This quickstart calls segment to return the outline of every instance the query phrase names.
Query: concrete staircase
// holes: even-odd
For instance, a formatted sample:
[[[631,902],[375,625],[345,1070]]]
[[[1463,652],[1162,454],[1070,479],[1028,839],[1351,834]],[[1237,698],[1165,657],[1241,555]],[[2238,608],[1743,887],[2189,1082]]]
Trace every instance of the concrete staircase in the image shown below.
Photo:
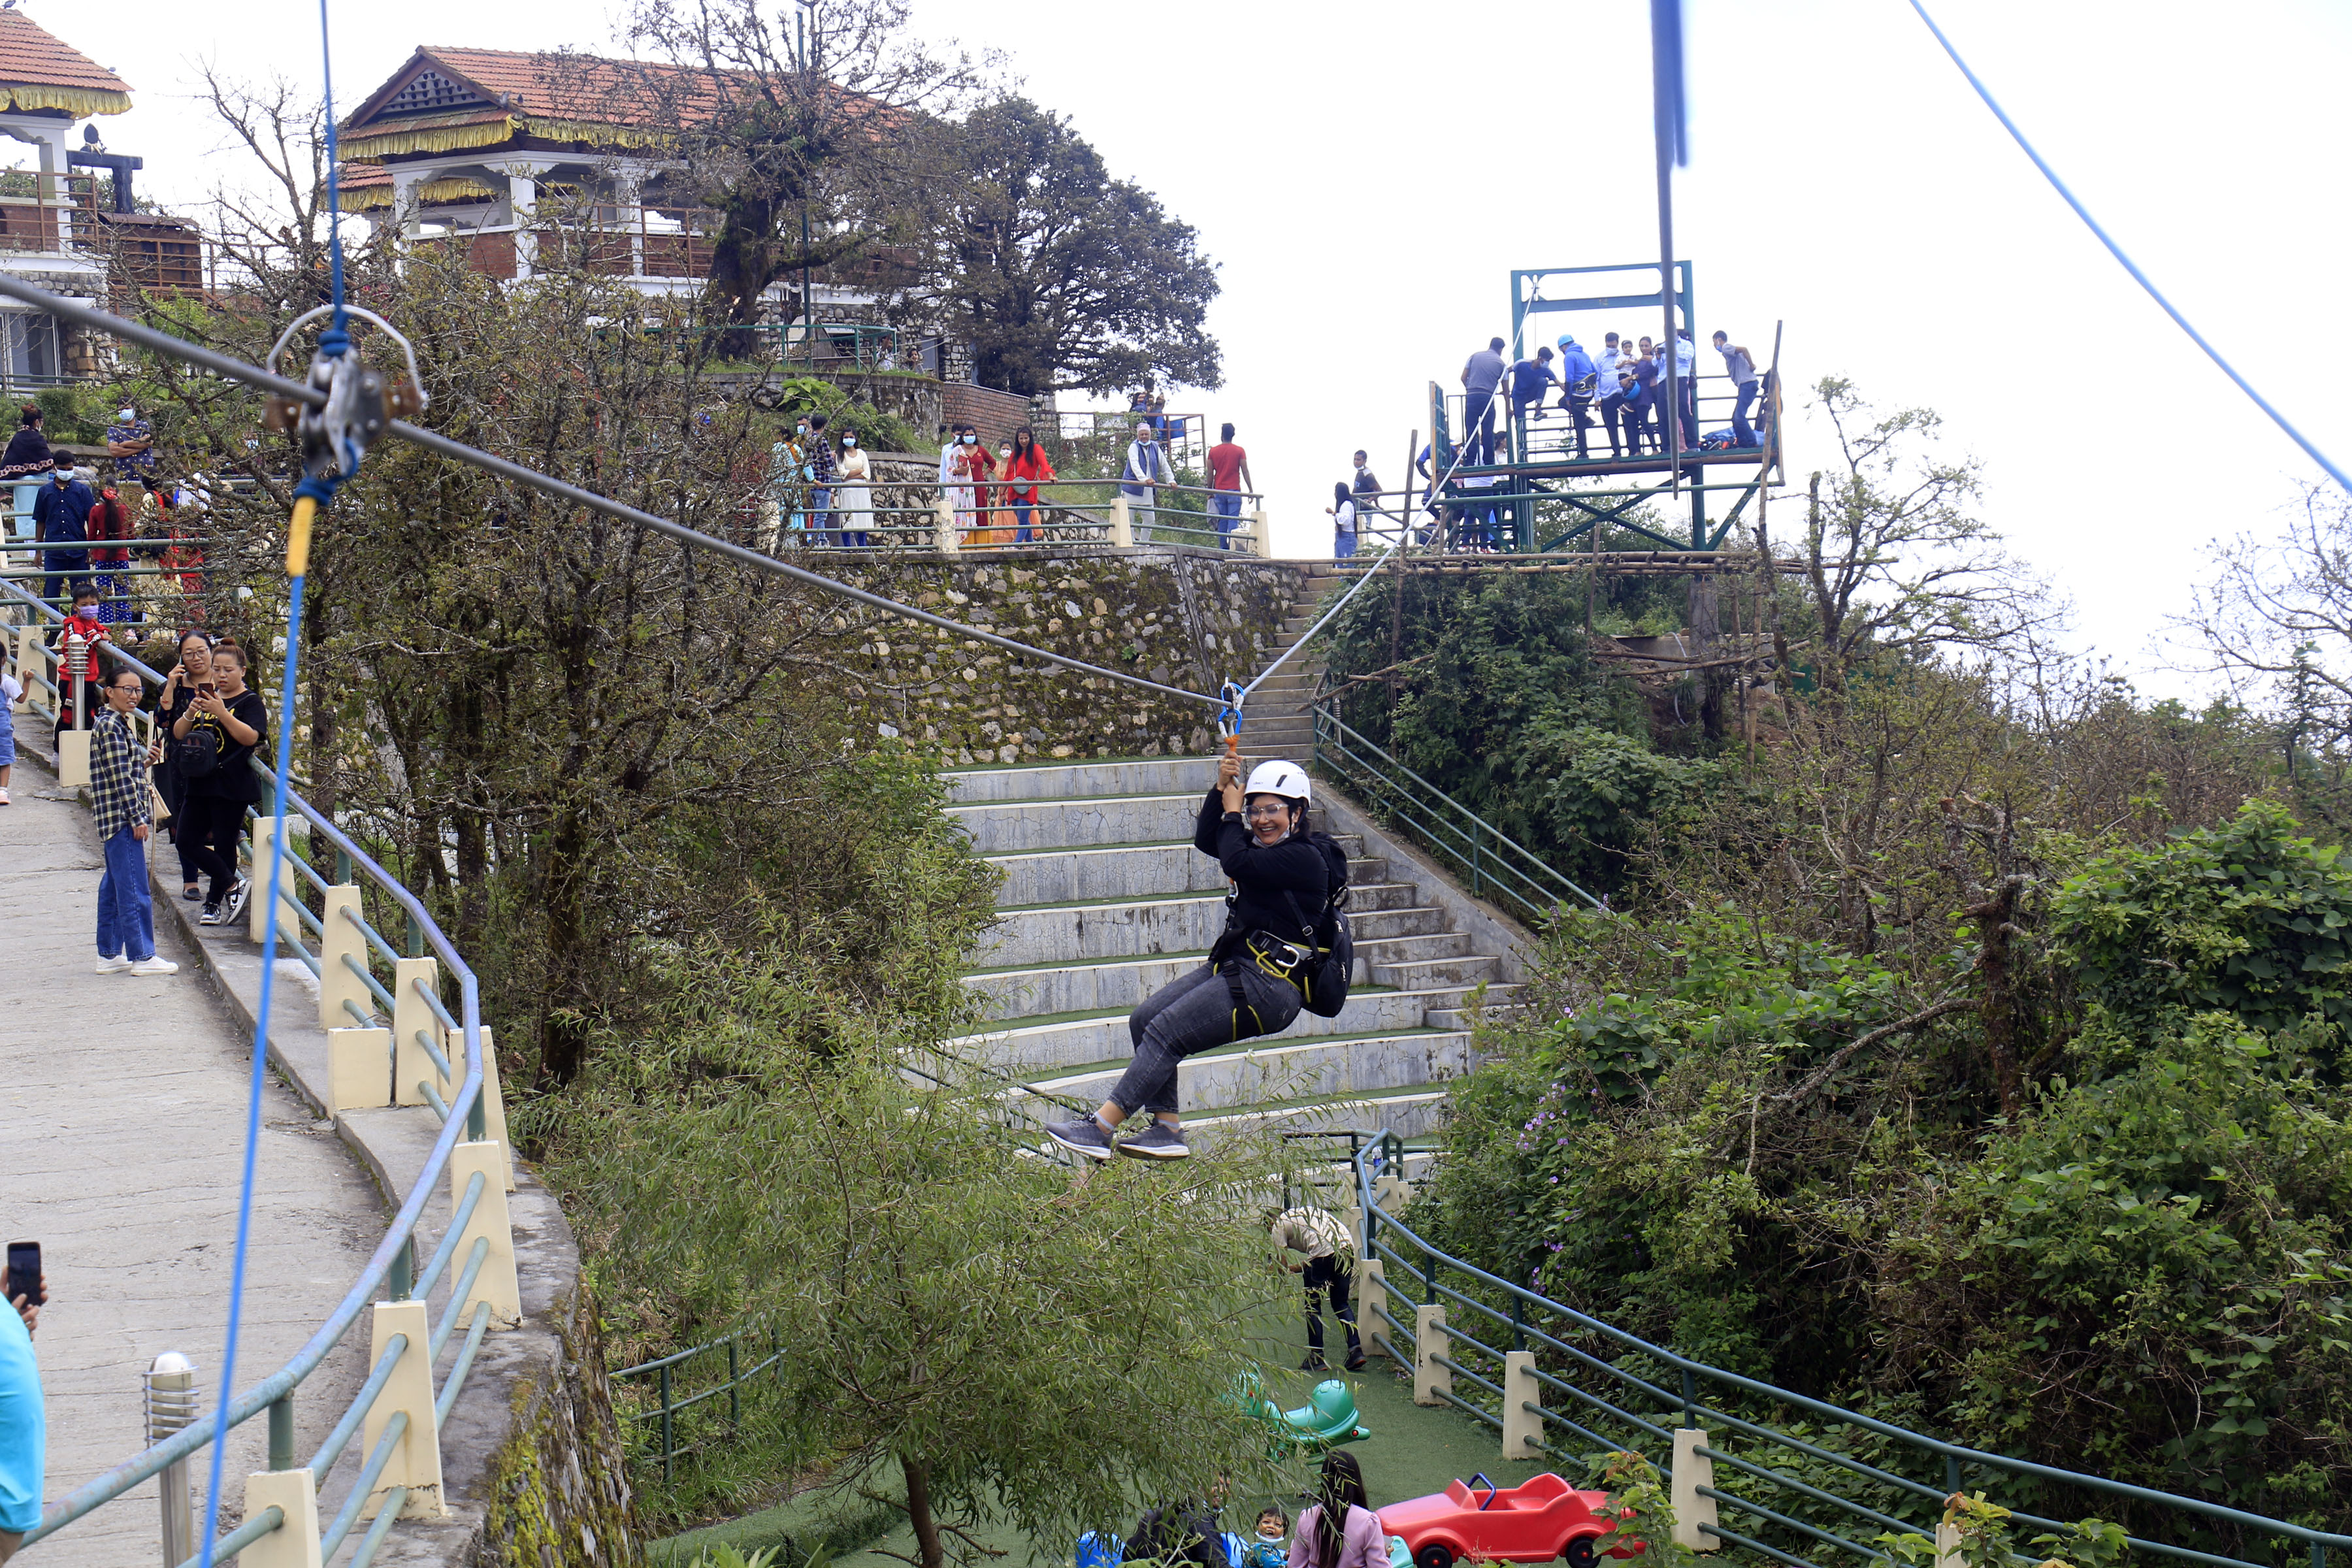
[[[954,1058],[990,1068],[1033,1090],[1092,1108],[1116,1080],[1132,1053],[1126,1015],[1156,988],[1197,966],[1224,923],[1223,877],[1214,862],[1191,847],[1194,817],[1215,767],[1208,759],[1144,759],[960,771],[948,774],[954,816],[1005,878],[998,896],[999,921],[963,981],[982,996],[988,1028],[948,1045]],[[1286,1032],[1190,1058],[1181,1068],[1180,1098],[1188,1127],[1209,1138],[1220,1128],[1274,1123],[1297,1128],[1381,1125],[1410,1137],[1433,1130],[1448,1081],[1471,1061],[1466,1001],[1482,982],[1486,1002],[1504,1003],[1515,987],[1499,982],[1499,963],[1402,881],[1349,835],[1357,964],[1351,997],[1337,1019],[1305,1014]],[[1057,1102],[1022,1094],[1017,1100],[1040,1121],[1066,1113]],[[1279,750],[1246,745],[1245,763],[1307,752],[1285,741]],[[1262,737],[1255,719],[1243,731],[1245,743]]]
[[[1252,693],[1246,709],[1243,733],[1244,744],[1253,758],[1286,757],[1305,763],[1314,742],[1308,706],[1324,666],[1309,654],[1288,658]],[[1282,646],[1287,650],[1334,602],[1334,591],[1343,591],[1356,580],[1355,574],[1343,574],[1319,563],[1309,568],[1300,609],[1286,620]]]

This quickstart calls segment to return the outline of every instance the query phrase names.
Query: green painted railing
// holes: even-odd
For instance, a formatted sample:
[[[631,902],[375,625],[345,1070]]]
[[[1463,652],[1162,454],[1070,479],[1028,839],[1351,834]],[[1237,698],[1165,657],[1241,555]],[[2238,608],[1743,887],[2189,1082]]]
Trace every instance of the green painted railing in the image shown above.
[[[1563,906],[1603,907],[1601,901],[1340,720],[1324,704],[1314,707],[1313,770],[1343,787],[1375,816],[1446,862],[1473,897],[1491,899],[1525,921],[1539,925]]]
[[[1693,1462],[1704,1462],[1695,1491],[1740,1524],[1697,1522],[1700,1533],[1793,1568],[1817,1568],[1801,1551],[1833,1550],[1880,1563],[1889,1555],[1870,1539],[1882,1531],[1933,1535],[1946,1497],[1963,1490],[1982,1491],[2022,1524],[2065,1531],[2072,1523],[2019,1504],[2058,1498],[2117,1516],[2135,1552],[2222,1568],[2280,1568],[2305,1553],[2313,1568],[2325,1568],[2330,1549],[2352,1547],[2352,1537],[2247,1512],[2226,1505],[1958,1445],[1683,1356],[1444,1253],[1375,1200],[1381,1177],[1402,1173],[1405,1145],[1393,1132],[1368,1132],[1354,1160],[1358,1203],[1363,1215],[1359,1258],[1381,1263],[1384,1296],[1413,1295],[1446,1314],[1443,1325],[1431,1321],[1432,1357],[1474,1394],[1435,1393],[1480,1421],[1502,1429],[1506,1415],[1535,1417],[1540,1451],[1566,1461],[1598,1449],[1673,1450],[1678,1424]],[[1384,1336],[1404,1360],[1422,1356],[1415,1326],[1381,1306],[1365,1333]]]
[[[653,1382],[657,1402],[643,1408],[620,1412],[625,1421],[658,1421],[658,1457],[666,1480],[672,1476],[677,1457],[694,1453],[702,1444],[678,1442],[678,1416],[722,1395],[727,1395],[727,1420],[722,1435],[730,1435],[740,1426],[742,1390],[763,1373],[782,1364],[782,1352],[772,1331],[746,1327],[715,1340],[609,1373],[608,1381],[615,1385],[633,1381]],[[697,1364],[722,1353],[726,1359],[726,1373],[722,1381],[701,1384],[695,1377]],[[767,1335],[767,1355],[747,1367],[742,1363],[743,1342],[763,1332]]]
[[[480,1237],[463,1260],[453,1256],[486,1184],[478,1173],[455,1202],[441,1246],[419,1274],[415,1232],[427,1205],[443,1186],[457,1143],[487,1136],[484,1068],[478,979],[419,900],[328,818],[289,791],[289,809],[337,852],[337,882],[363,878],[365,889],[405,915],[411,955],[431,949],[457,979],[461,998],[455,1015],[429,1002],[465,1047],[453,1076],[463,1075],[441,1108],[441,1132],[369,1262],[331,1313],[289,1361],[233,1398],[226,1416],[232,1427],[268,1412],[270,1470],[309,1469],[315,1496],[347,1451],[360,1468],[342,1502],[322,1531],[317,1561],[331,1561],[349,1535],[401,1439],[406,1413],[395,1414],[381,1439],[366,1451],[352,1441],[408,1346],[404,1336],[395,1334],[319,1449],[299,1468],[294,1452],[293,1403],[297,1391],[341,1342],[373,1300],[425,1300],[441,1279],[451,1280],[446,1302],[430,1331],[428,1353],[436,1364],[455,1338],[457,1354],[439,1379],[433,1413],[436,1427],[446,1422],[474,1363],[492,1310],[486,1300],[460,1316],[488,1248]],[[211,1443],[215,1424],[210,1408],[194,1424],[112,1467],[47,1510],[26,1546],[65,1529]],[[62,621],[55,609],[11,584],[0,581],[0,666],[18,674],[35,711],[53,721],[70,690],[57,679],[58,654],[18,630]],[[352,1568],[365,1568],[401,1514],[406,1489],[394,1486],[351,1557]],[[284,1527],[284,1510],[271,1506],[215,1542],[215,1554],[221,1561]],[[389,1006],[390,992],[373,974],[380,954],[388,966],[394,955],[389,942],[362,919],[370,989]],[[283,896],[299,904],[304,881],[324,887],[324,879],[299,853],[289,835],[287,866],[295,875]],[[99,644],[103,658],[160,688],[163,676],[110,644]],[[302,941],[316,917],[279,934],[290,952],[317,973],[320,955]],[[256,759],[253,770],[268,784],[275,776]],[[267,897],[264,875],[255,877],[255,898]]]

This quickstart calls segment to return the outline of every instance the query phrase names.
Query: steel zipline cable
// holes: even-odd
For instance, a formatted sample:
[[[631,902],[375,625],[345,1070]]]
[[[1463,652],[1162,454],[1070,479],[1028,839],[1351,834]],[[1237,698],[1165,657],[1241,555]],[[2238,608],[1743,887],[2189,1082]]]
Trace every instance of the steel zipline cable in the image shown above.
[[[2055,191],[2126,271],[2177,325],[2256,406],[2347,492],[2352,492],[2352,479],[2252,385],[2178,310],[2092,215],[2033,145],[1958,52],[1919,0],[1909,0],[1911,6],[1976,93]]]

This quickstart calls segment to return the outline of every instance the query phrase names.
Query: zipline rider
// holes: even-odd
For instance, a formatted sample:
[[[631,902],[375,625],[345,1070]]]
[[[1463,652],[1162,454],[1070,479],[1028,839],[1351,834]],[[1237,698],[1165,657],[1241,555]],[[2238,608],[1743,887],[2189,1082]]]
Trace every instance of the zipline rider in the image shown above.
[[[1239,757],[1227,753],[1200,810],[1193,843],[1198,851],[1216,858],[1231,883],[1227,924],[1202,966],[1160,989],[1129,1016],[1133,1059],[1095,1116],[1048,1124],[1047,1136],[1066,1150],[1101,1161],[1117,1152],[1143,1160],[1187,1157],[1177,1107],[1179,1063],[1186,1057],[1248,1037],[1279,1033],[1300,1013],[1316,956],[1316,926],[1335,887],[1345,885],[1345,860],[1335,873],[1325,844],[1310,840],[1307,816],[1312,792],[1304,770],[1286,760],[1263,763],[1242,785]],[[1152,1112],[1153,1124],[1140,1133],[1114,1142],[1118,1127],[1139,1110]]]

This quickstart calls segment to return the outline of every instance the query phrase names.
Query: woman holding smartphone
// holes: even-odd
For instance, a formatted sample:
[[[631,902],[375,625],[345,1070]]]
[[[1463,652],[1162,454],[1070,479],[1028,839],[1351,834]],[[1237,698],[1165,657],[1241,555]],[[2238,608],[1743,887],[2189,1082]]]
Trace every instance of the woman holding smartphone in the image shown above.
[[[211,649],[211,680],[199,683],[194,701],[181,711],[171,731],[176,742],[204,731],[212,737],[214,755],[209,766],[189,769],[185,810],[195,865],[210,879],[199,924],[213,925],[233,922],[245,906],[250,882],[237,868],[236,846],[247,807],[259,799],[258,781],[248,760],[266,737],[267,712],[262,698],[245,685],[246,660],[243,648],[225,638]]]
[[[192,709],[200,688],[212,684],[209,636],[198,628],[183,632],[178,644],[179,659],[167,677],[158,700],[158,721],[163,731],[173,731],[182,715]],[[201,872],[194,858],[194,841],[185,818],[186,788],[171,753],[158,738],[159,754],[151,757],[156,787],[170,812],[169,829],[181,866],[184,899],[192,901],[199,898]]]

